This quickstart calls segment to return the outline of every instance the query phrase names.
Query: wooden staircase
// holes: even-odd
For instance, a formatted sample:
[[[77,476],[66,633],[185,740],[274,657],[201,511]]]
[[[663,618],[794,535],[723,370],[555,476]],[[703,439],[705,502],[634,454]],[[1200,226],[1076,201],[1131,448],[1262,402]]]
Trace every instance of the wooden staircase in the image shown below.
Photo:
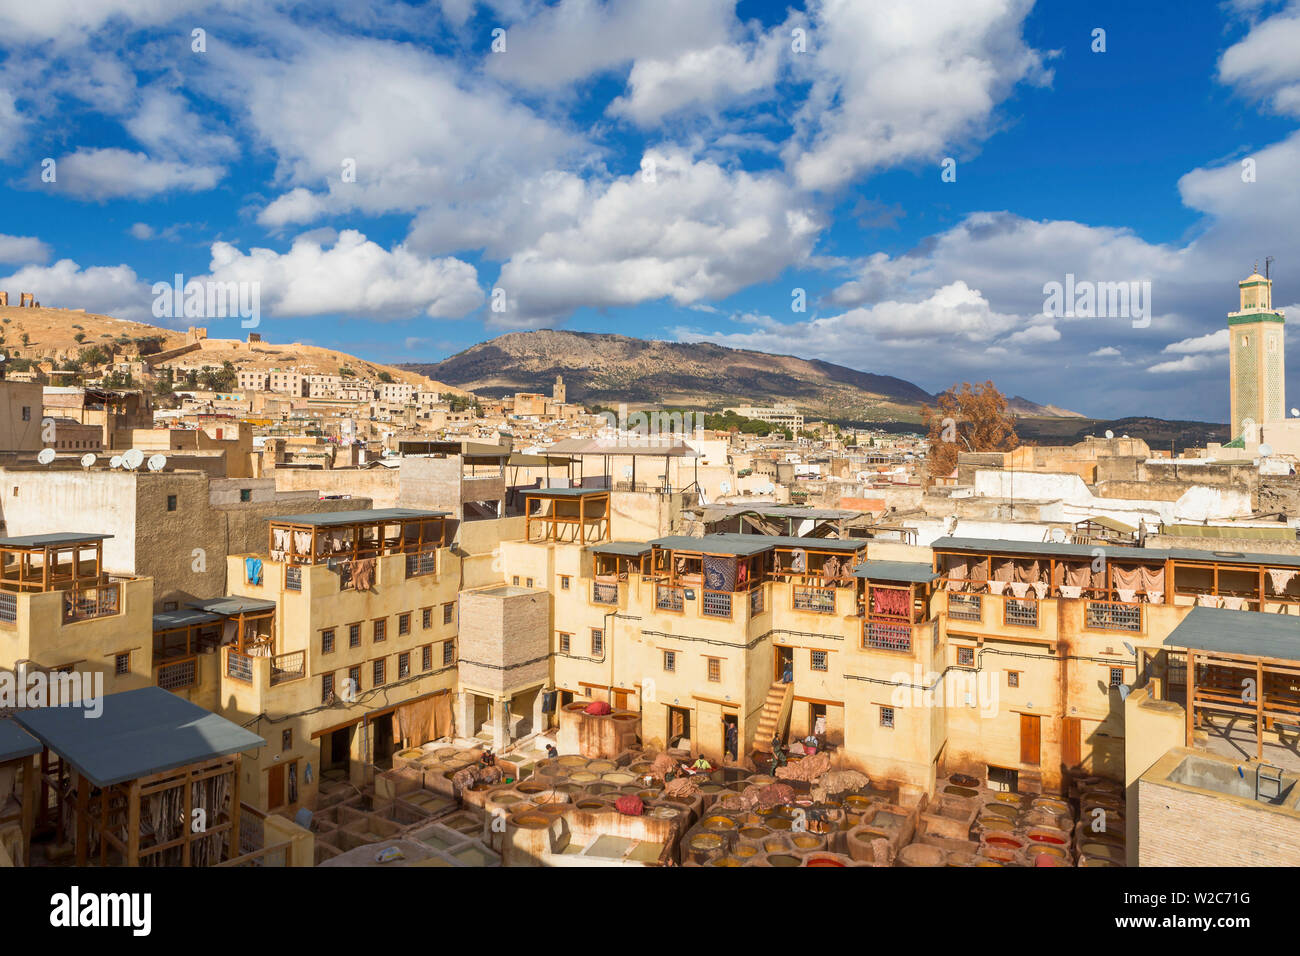
[[[752,752],[771,753],[771,739],[781,730],[788,725],[793,697],[793,683],[777,681],[772,684],[760,713],[754,736]]]

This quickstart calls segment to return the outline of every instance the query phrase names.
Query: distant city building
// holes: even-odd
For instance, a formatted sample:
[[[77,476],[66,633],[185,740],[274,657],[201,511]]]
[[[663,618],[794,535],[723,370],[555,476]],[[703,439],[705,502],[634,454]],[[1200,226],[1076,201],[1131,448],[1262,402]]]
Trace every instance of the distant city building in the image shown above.
[[[802,430],[804,423],[804,416],[798,412],[794,405],[790,404],[769,406],[759,406],[747,405],[728,408],[724,410],[743,417],[763,421],[796,431]]]

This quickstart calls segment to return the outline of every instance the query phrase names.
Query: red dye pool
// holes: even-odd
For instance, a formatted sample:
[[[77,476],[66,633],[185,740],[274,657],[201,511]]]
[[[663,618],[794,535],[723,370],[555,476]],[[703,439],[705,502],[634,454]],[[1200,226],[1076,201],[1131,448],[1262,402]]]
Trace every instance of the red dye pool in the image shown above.
[[[1047,843],[1059,845],[1064,845],[1065,841],[1057,837],[1045,834],[1029,834],[1029,838],[1037,842]]]
[[[1019,848],[1021,845],[1019,841],[1014,839],[1003,837],[995,837],[986,838],[986,843],[996,846],[1000,846],[1014,848]]]
[[[829,858],[812,858],[807,861],[806,867],[842,867],[846,864]]]

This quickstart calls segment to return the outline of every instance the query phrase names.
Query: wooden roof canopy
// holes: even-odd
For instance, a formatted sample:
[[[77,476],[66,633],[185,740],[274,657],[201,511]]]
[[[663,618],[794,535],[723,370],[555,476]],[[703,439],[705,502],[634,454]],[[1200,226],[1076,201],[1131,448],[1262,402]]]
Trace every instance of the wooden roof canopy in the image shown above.
[[[103,541],[114,536],[106,534],[61,532],[55,533],[0,538],[0,590],[42,592],[59,589],[93,587],[103,581]]]
[[[609,510],[610,494],[609,489],[569,488],[538,488],[526,489],[521,492],[525,500],[525,541],[538,541],[593,543],[609,540],[610,535]],[[540,534],[534,538],[533,527],[540,528]],[[551,502],[549,511],[543,510],[547,501]]]
[[[447,512],[391,508],[280,516],[269,519],[269,552],[273,559],[293,565],[318,564],[333,560],[344,561],[378,557],[391,554],[415,554],[445,546]]]

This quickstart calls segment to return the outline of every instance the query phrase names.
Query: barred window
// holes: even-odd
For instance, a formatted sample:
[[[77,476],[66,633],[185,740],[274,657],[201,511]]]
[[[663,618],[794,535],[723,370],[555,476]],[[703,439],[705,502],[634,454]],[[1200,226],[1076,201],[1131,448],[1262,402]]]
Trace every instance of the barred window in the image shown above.
[[[721,682],[721,660],[717,658],[707,658],[707,674],[709,682]]]
[[[408,612],[403,614],[399,615],[399,635],[406,635],[410,633],[410,620],[411,614]]]
[[[974,648],[958,646],[957,649],[957,663],[959,666],[970,667],[974,666]]]
[[[891,706],[880,706],[880,727],[887,728],[893,729],[894,725],[894,708]]]
[[[386,640],[386,617],[373,621],[373,642],[378,643]]]
[[[115,655],[115,676],[124,676],[128,674],[130,670],[130,654],[128,652]]]
[[[814,671],[826,672],[828,668],[828,656],[826,650],[811,650],[810,668]]]
[[[571,635],[560,631],[558,643],[560,653],[565,654],[570,654],[570,649]]]
[[[386,683],[386,659],[381,658],[373,661],[373,685],[377,687]]]
[[[426,630],[432,628],[432,608],[426,608],[422,610],[422,629]]]
[[[398,655],[398,676],[399,680],[408,677],[410,673],[409,658],[409,653],[404,652]]]
[[[330,698],[334,691],[334,675],[333,672],[322,674],[322,690],[321,697],[322,703],[327,702]]]
[[[676,656],[674,651],[663,651],[663,669],[667,672],[675,672],[676,660]]]
[[[560,578],[562,590],[569,590],[571,581],[570,576],[565,575]]]
[[[361,646],[361,626],[359,623],[349,624],[349,648],[355,648]]]
[[[443,666],[449,666],[453,664],[455,659],[454,652],[454,641],[447,641],[443,643]]]
[[[335,648],[335,629],[326,629],[321,632],[321,650],[322,654],[328,654],[333,652]]]
[[[447,603],[443,605],[443,625],[453,624],[455,603]]]
[[[432,649],[431,645],[425,645],[421,650],[422,653],[421,660],[422,671],[429,671],[432,667]]]
[[[1006,671],[1007,681],[1007,687],[1019,687],[1020,681],[1020,673],[1016,671]]]
[[[1122,668],[1112,666],[1109,670],[1109,682],[1110,686],[1119,686],[1123,684],[1124,680],[1124,673]]]
[[[591,631],[591,652],[592,656],[597,657],[603,656],[604,651],[603,642],[603,629],[592,628]]]

